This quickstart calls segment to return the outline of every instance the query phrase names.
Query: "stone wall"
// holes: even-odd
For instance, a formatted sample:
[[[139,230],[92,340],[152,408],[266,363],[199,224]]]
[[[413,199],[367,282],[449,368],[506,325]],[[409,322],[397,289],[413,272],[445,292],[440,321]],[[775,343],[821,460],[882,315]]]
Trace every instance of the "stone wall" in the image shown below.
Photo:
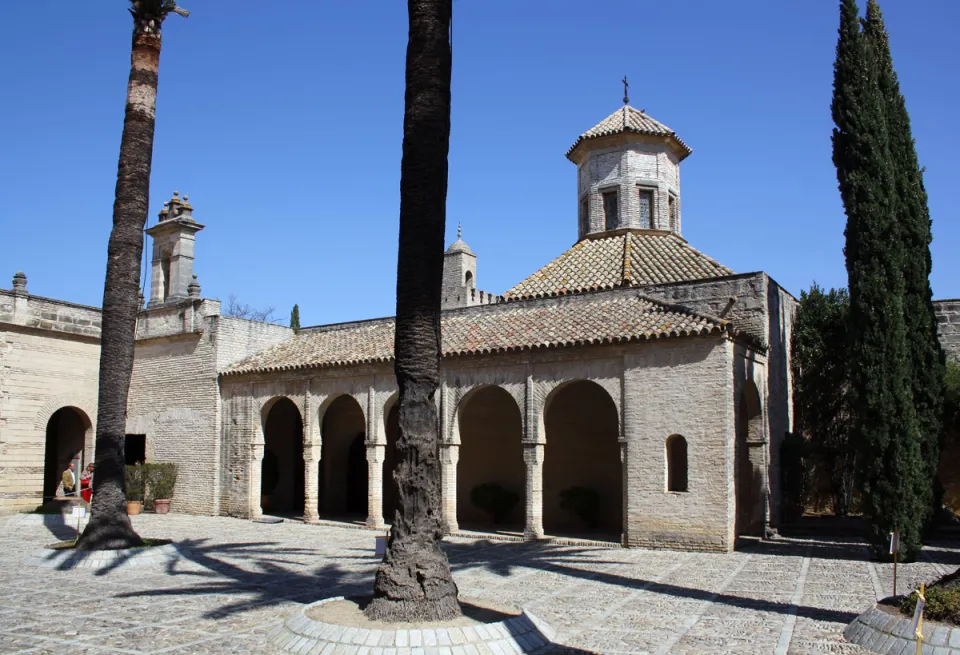
[[[934,301],[934,309],[937,316],[938,328],[941,344],[947,356],[960,363],[960,299],[946,299]]]
[[[98,309],[16,292],[0,290],[0,510],[32,509],[40,504],[42,496],[47,423],[56,411],[64,407],[74,407],[85,423],[84,462],[92,461],[98,375],[100,315]]]

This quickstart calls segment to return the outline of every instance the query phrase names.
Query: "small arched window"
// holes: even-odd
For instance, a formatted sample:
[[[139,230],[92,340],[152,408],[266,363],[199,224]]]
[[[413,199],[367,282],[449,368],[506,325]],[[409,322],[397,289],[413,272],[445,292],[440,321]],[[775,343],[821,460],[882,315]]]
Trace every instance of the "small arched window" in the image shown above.
[[[688,464],[687,441],[680,435],[671,435],[666,442],[667,492],[688,492]]]
[[[161,261],[162,286],[163,292],[163,296],[162,300],[166,300],[169,298],[171,290],[171,269],[171,261],[169,256],[164,256]]]
[[[464,283],[467,288],[473,288],[474,284],[474,278],[472,272],[466,271]]]

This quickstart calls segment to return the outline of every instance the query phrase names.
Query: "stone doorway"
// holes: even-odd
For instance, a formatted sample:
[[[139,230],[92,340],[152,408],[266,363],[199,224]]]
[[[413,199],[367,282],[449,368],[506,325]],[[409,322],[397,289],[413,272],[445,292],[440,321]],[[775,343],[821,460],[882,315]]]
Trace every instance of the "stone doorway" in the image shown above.
[[[487,386],[469,393],[460,403],[458,414],[460,449],[457,471],[457,519],[460,527],[470,530],[523,532],[525,501],[525,467],[523,457],[523,430],[520,409],[512,396],[501,387]],[[484,487],[478,494],[493,500],[506,494],[514,494],[517,501],[510,510],[497,517],[475,505],[472,497],[476,488]]]
[[[271,407],[266,418],[264,428],[264,451],[261,474],[261,507],[264,513],[284,515],[302,515],[304,508],[304,484],[303,427],[301,414],[296,405],[288,398],[280,398]]]
[[[621,542],[623,528],[623,477],[620,453],[618,410],[608,392],[593,381],[580,380],[568,383],[553,391],[547,399],[544,412],[545,444],[543,472],[543,513],[544,529],[547,534],[590,537]],[[570,504],[586,509],[587,519],[563,507],[564,496]]]
[[[88,435],[92,430],[91,419],[81,410],[74,407],[63,407],[54,412],[47,423],[45,442],[43,487],[42,492],[44,502],[55,496],[64,472],[71,461],[76,465],[74,473],[77,483],[76,489],[79,495],[79,478],[85,464],[84,449]]]
[[[736,531],[737,536],[763,537],[764,524],[764,452],[765,444],[761,401],[757,386],[748,379],[742,388],[738,407],[737,430],[735,455]]]
[[[354,397],[342,394],[331,403],[324,414],[321,426],[322,452],[320,461],[319,512],[330,517],[343,517],[347,515],[358,515],[366,519],[367,505],[367,469],[364,445],[365,439],[365,418],[361,407]]]

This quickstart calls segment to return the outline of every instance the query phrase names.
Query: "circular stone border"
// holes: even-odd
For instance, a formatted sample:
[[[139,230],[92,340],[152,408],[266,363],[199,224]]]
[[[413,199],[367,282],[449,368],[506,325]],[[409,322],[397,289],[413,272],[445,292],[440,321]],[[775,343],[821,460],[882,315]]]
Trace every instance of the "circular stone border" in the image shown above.
[[[551,647],[556,634],[550,626],[525,609],[520,615],[500,622],[461,627],[410,629],[375,629],[341,626],[311,619],[306,612],[325,603],[344,600],[341,596],[321,600],[305,606],[268,634],[268,641],[275,648],[283,652],[313,655],[330,653],[363,655],[388,652],[418,654],[446,652],[491,655],[507,655],[523,653],[542,653]]]
[[[46,548],[32,553],[23,559],[24,565],[63,570],[84,569],[95,570],[106,569],[117,570],[166,565],[180,560],[191,551],[176,544],[172,543],[159,546],[112,550],[82,551],[74,549],[65,549],[57,550]]]
[[[887,612],[875,606],[855,619],[844,631],[843,636],[849,641],[864,647],[873,652],[890,655],[916,652],[916,638],[912,629],[913,625],[912,618],[900,618],[896,615]],[[955,628],[939,623],[930,623],[925,620],[923,627],[923,653],[960,654],[960,628]]]

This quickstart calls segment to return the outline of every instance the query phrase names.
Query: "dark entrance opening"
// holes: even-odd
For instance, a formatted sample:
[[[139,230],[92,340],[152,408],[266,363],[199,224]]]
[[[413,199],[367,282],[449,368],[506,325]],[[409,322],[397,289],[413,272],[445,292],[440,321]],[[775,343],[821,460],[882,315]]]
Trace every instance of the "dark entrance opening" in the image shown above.
[[[125,438],[124,448],[126,465],[134,465],[138,463],[143,464],[146,460],[146,435],[140,434],[127,434]]]
[[[56,411],[48,421],[46,429],[43,488],[42,492],[44,500],[54,497],[64,472],[72,460],[75,464],[74,476],[79,490],[79,479],[84,462],[82,462],[85,436],[90,426],[89,420],[82,411],[72,407],[65,407]]]
[[[299,515],[303,513],[304,505],[304,468],[302,434],[303,428],[301,416],[298,407],[288,398],[280,398],[270,409],[264,427],[264,436],[265,440],[261,482],[261,506],[264,512],[275,514]]]

